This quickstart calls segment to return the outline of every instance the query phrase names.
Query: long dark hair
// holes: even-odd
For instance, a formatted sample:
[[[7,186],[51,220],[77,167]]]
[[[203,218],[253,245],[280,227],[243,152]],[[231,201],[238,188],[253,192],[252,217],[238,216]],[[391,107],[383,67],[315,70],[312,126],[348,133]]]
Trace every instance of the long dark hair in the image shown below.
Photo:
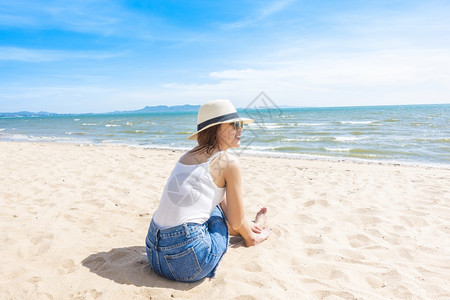
[[[202,131],[197,134],[197,139],[198,145],[196,149],[192,152],[199,152],[204,151],[208,154],[210,154],[219,147],[218,144],[217,136],[217,132],[221,124],[217,124]]]

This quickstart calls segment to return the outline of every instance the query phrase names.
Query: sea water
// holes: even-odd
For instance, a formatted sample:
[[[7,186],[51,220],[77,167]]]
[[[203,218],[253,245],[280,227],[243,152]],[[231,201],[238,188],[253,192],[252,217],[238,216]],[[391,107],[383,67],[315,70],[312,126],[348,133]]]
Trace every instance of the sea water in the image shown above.
[[[241,116],[253,118],[255,122],[244,127],[240,149],[235,150],[239,154],[246,154],[289,157],[295,158],[365,160],[394,163],[450,165],[450,103],[439,105],[420,105],[308,108],[253,108],[237,110]],[[59,142],[81,144],[120,144],[141,147],[185,150],[194,147],[196,142],[185,139],[196,129],[196,112],[160,112],[156,113],[134,114],[127,113],[62,115],[26,117],[0,117],[0,140],[13,141]]]

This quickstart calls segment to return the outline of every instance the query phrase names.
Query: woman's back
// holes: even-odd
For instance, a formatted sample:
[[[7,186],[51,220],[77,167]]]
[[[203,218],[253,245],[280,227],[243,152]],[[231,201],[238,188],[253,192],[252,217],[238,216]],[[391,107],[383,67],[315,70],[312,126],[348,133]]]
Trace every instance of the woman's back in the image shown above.
[[[172,172],[163,191],[159,205],[153,217],[156,224],[161,228],[167,228],[187,223],[194,223],[201,224],[207,221],[213,209],[222,201],[225,191],[224,187],[218,187],[210,172],[211,170],[217,176],[217,171],[212,170],[211,165],[217,165],[218,158],[216,158],[221,152],[217,152],[208,158],[189,152],[179,159]],[[211,161],[215,159],[215,164]]]

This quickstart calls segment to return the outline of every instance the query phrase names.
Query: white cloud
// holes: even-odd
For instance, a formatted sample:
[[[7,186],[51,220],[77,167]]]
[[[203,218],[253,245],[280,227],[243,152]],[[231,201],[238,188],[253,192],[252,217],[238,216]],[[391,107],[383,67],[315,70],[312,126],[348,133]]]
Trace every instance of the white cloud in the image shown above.
[[[178,84],[174,83],[164,86],[168,95],[172,90],[188,99],[193,99],[197,96],[211,99],[223,96],[236,100],[240,106],[244,106],[254,98],[260,91],[264,91],[280,105],[303,105],[324,106],[374,104],[445,103],[450,101],[450,56],[446,50],[402,49],[394,51],[380,51],[334,55],[333,53],[323,54],[318,57],[299,59],[288,61],[280,61],[278,65],[272,63],[266,68],[229,69],[210,73],[210,77],[217,82],[206,84]]]

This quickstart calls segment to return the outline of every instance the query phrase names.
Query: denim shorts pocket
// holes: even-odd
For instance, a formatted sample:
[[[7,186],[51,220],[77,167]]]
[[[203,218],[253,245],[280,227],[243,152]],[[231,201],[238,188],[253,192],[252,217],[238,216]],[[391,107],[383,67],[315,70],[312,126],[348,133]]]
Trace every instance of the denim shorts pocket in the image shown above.
[[[171,255],[165,255],[165,258],[168,265],[171,273],[175,280],[182,281],[190,281],[194,279],[202,270],[193,247],[180,253]]]

